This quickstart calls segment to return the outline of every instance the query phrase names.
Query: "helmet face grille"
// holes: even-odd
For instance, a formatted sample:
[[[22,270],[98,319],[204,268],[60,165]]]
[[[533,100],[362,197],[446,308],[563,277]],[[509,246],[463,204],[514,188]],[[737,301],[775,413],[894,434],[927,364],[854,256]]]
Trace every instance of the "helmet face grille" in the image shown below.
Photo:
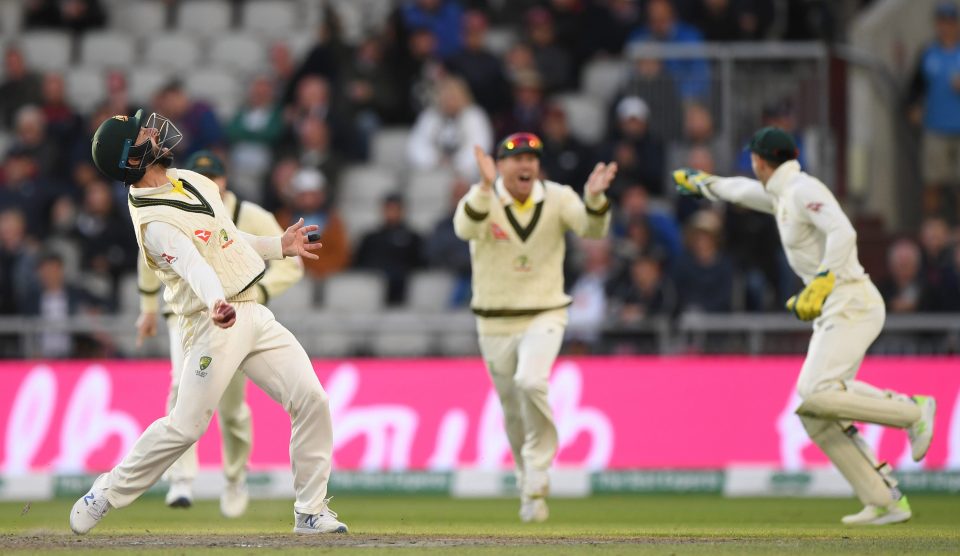
[[[175,125],[166,117],[153,113],[144,121],[141,110],[133,117],[118,115],[107,119],[98,129],[94,137],[92,148],[93,159],[98,168],[110,178],[130,184],[134,183],[142,177],[147,167],[162,159],[172,160],[172,149],[182,140],[182,135]]]

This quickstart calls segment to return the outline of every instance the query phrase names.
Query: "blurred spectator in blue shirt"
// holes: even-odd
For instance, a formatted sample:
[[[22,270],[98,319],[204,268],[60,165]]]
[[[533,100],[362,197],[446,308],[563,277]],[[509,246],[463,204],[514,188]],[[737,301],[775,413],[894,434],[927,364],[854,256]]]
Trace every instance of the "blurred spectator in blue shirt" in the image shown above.
[[[921,52],[912,81],[908,101],[911,107],[909,116],[917,123],[922,122],[924,133],[922,149],[922,165],[925,174],[924,211],[931,216],[943,210],[943,188],[960,186],[960,20],[960,13],[954,2],[946,1],[937,4],[934,13],[936,39]]]
[[[669,0],[650,0],[647,9],[647,24],[634,32],[629,39],[629,43],[660,42],[678,44],[700,44],[704,42],[703,35],[694,27],[677,20],[673,6]],[[710,86],[710,67],[704,59],[665,59],[666,70],[673,75],[679,86],[681,94],[684,98],[698,98],[702,100],[708,95]]]
[[[191,99],[180,81],[175,80],[163,87],[154,97],[155,111],[170,119],[182,133],[183,139],[174,150],[177,156],[188,157],[195,152],[202,150],[221,150],[225,145],[225,135],[217,117],[209,104]]]
[[[616,108],[617,120],[617,128],[613,139],[605,146],[603,159],[616,161],[618,165],[618,173],[608,193],[614,201],[618,198],[624,187],[638,183],[643,185],[653,196],[663,194],[665,150],[662,141],[649,130],[648,121],[650,114],[650,108],[644,100],[638,97],[625,97],[619,101]]]
[[[537,7],[530,10],[524,18],[526,34],[532,49],[538,72],[543,80],[544,89],[549,93],[554,93],[572,88],[576,80],[574,73],[575,66],[571,52],[564,47],[572,47],[572,45],[562,45],[557,42],[553,18],[549,10],[542,7]]]
[[[399,8],[402,20],[407,29],[429,28],[436,38],[436,54],[442,59],[448,58],[458,53],[462,47],[461,22],[463,11],[459,4],[454,0],[408,0]]]

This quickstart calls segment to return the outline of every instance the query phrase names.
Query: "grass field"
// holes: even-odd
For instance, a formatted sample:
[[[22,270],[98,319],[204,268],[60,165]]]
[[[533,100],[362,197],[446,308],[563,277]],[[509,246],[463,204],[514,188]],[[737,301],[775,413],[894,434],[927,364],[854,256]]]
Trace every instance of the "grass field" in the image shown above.
[[[239,550],[291,554],[329,553],[346,550],[350,554],[378,554],[383,552],[473,554],[853,554],[960,553],[960,496],[910,496],[915,516],[910,523],[877,528],[849,528],[839,525],[839,516],[860,509],[852,499],[725,499],[716,496],[681,496],[598,496],[586,499],[552,499],[550,520],[544,524],[523,525],[516,517],[517,501],[505,499],[461,500],[436,497],[339,497],[331,504],[352,530],[348,535],[309,537],[292,535],[292,502],[255,500],[244,518],[228,521],[219,516],[217,502],[204,500],[189,510],[170,510],[157,498],[145,498],[124,509],[110,513],[99,527],[85,537],[73,536],[66,520],[73,499],[30,504],[0,503],[0,554],[19,554],[87,550],[116,553],[183,554],[233,554]]]

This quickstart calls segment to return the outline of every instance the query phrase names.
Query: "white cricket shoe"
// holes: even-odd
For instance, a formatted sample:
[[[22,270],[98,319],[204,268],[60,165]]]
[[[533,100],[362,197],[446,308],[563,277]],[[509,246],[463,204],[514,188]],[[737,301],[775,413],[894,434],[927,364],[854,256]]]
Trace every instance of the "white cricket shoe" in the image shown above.
[[[245,482],[229,482],[220,497],[220,509],[223,516],[229,518],[236,518],[242,516],[245,512],[247,508],[249,500],[249,494]]]
[[[936,411],[936,400],[930,396],[921,396],[917,395],[912,397],[913,401],[919,406],[921,413],[920,419],[908,428],[907,431],[911,446],[912,459],[917,462],[921,461],[925,456],[930,446],[932,440],[934,427],[934,419]]]
[[[841,519],[842,523],[846,525],[882,525],[899,523],[907,521],[913,516],[906,496],[902,496],[899,500],[885,507],[868,505],[858,513],[846,516]]]
[[[328,507],[329,499],[324,501],[324,505],[320,513],[316,514],[303,514],[295,511],[295,522],[294,533],[303,534],[342,533],[348,533],[348,527],[337,519],[337,514]]]
[[[519,512],[519,516],[522,522],[527,523],[533,522],[540,523],[546,521],[549,516],[549,510],[545,499],[541,497],[533,498],[523,496],[521,499],[521,506]]]
[[[106,488],[102,486],[107,474],[102,474],[95,481],[90,490],[73,505],[69,520],[72,531],[79,535],[85,534],[95,527],[99,522],[109,511],[111,507],[105,496]]]
[[[165,498],[166,505],[172,508],[188,508],[192,506],[193,497],[192,492],[192,481],[171,481],[170,486]]]

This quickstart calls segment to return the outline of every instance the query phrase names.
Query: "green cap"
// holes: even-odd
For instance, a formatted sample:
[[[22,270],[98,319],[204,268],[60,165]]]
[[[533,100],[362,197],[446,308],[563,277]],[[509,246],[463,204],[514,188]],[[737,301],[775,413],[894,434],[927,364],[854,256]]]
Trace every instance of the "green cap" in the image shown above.
[[[190,156],[186,162],[185,169],[196,172],[208,177],[215,177],[224,176],[226,173],[224,165],[221,159],[211,151],[207,150],[201,150]]]
[[[770,126],[771,127],[765,127],[756,132],[749,143],[749,150],[765,159],[781,162],[798,158],[799,152],[793,137],[785,131],[779,128]]]
[[[91,152],[93,161],[98,169],[109,178],[129,184],[133,183],[143,175],[143,170],[130,167],[127,162],[130,157],[143,157],[150,142],[146,142],[139,148],[135,148],[134,143],[139,135],[143,110],[138,110],[133,118],[125,115],[114,115],[103,122],[98,128],[93,138]]]
[[[501,159],[523,153],[532,153],[541,158],[543,151],[543,142],[535,134],[527,132],[518,132],[510,135],[502,140],[497,149],[496,154],[496,159]]]

